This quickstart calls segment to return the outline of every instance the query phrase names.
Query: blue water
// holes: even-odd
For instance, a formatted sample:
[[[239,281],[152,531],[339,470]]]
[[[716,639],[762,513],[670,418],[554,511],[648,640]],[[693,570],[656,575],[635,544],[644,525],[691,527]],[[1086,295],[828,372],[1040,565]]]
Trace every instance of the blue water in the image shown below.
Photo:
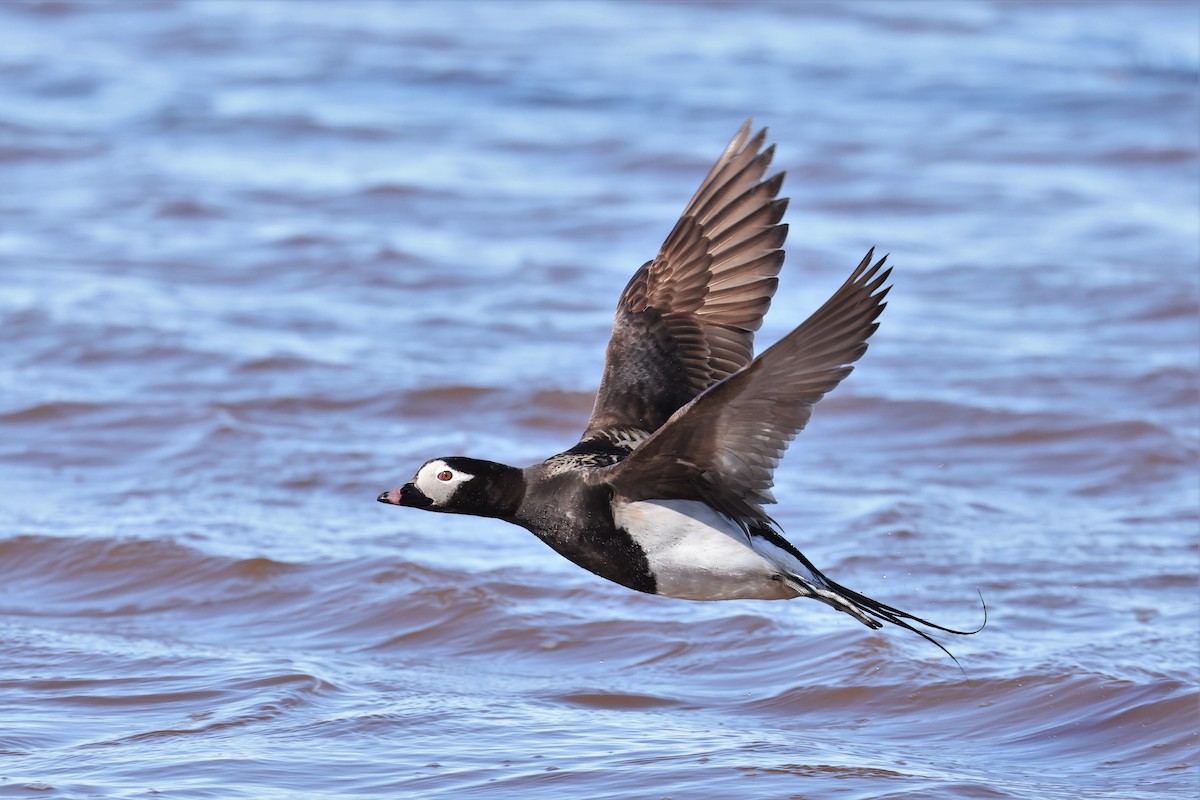
[[[1186,3],[512,3],[252,2],[4,3],[0,12],[0,797],[378,798],[1146,798],[1197,793],[1200,600],[1200,7]],[[964,668],[904,630],[871,631],[817,603],[690,603],[634,594],[568,564],[525,532],[493,521],[422,514],[373,502],[431,456],[459,452],[525,465],[571,446],[590,412],[615,299],[633,271],[653,255],[711,163],[747,116],[770,128],[790,198],[788,258],[759,346],[786,334],[831,293],[871,245],[891,254],[895,285],[870,350],[847,381],[821,403],[776,474],[777,517],[794,543],[837,581],[946,624],[973,628],[985,597],[990,621],[980,635],[946,642]]]

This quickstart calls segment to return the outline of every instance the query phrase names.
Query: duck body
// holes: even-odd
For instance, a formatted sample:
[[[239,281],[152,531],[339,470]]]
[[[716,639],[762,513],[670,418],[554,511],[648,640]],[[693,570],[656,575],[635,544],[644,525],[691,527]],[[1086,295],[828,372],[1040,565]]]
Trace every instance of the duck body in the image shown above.
[[[771,541],[764,525],[747,531],[702,502],[691,500],[623,501],[602,483],[589,481],[586,471],[595,467],[581,466],[563,469],[561,455],[523,470],[491,462],[485,474],[508,471],[520,481],[520,502],[496,518],[527,529],[563,557],[601,577],[637,591],[690,600],[783,599],[800,594],[785,584],[782,563],[791,558],[790,570],[814,579],[795,556]],[[431,508],[432,500],[411,483],[379,498],[384,502],[421,508]],[[458,458],[433,460],[432,468],[440,472],[453,465],[465,471],[479,466],[475,459]],[[507,507],[505,502],[491,508]]]

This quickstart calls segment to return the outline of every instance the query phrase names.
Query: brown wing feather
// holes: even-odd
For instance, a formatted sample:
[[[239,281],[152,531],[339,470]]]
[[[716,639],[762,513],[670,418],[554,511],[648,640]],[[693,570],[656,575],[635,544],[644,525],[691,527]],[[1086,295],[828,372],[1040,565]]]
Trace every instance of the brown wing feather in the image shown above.
[[[745,368],[693,399],[619,464],[596,472],[596,479],[608,482],[619,494],[632,500],[665,499],[692,499],[704,501],[745,526],[753,520],[770,521],[761,506],[775,501],[770,493],[774,470],[789,443],[806,426],[814,405],[852,371],[852,365],[865,351],[890,288],[882,288],[891,271],[882,269],[886,257],[871,266],[871,250],[848,279],[819,310]]]
[[[709,172],[654,259],[637,271],[621,295],[615,316],[601,386],[583,439],[587,440],[619,428],[657,429],[672,413],[708,387],[749,364],[753,356],[753,334],[760,326],[775,290],[788,226],[780,224],[788,200],[776,199],[784,174],[762,180],[773,156],[773,147],[764,148],[766,128],[751,139],[748,119]]]

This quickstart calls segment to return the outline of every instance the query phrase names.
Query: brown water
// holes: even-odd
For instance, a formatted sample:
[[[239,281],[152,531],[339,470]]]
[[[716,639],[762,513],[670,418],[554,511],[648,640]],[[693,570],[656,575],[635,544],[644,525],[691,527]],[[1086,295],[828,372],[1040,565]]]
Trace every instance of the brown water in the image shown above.
[[[1200,340],[1200,10],[1187,3],[626,4],[144,3],[0,4],[0,797],[337,798],[1118,798],[1191,796],[1198,787]],[[896,285],[871,349],[852,377],[821,405],[777,474],[778,517],[792,540],[837,581],[948,625],[977,625],[981,591],[991,614],[982,634],[947,642],[966,670],[901,629],[874,632],[812,601],[694,603],[637,595],[573,567],[525,532],[491,521],[418,514],[374,502],[430,455],[460,452],[522,465],[572,445],[590,409],[613,305],[629,274],[653,253],[713,158],[748,114],[771,127],[791,198],[789,257],[761,342],[773,341],[824,300],[871,244],[891,253]]]

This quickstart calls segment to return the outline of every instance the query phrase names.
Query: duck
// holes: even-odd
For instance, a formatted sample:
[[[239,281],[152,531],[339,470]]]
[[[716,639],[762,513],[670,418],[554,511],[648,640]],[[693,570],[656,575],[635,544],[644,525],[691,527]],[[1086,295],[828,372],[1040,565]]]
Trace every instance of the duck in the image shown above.
[[[865,351],[886,305],[891,267],[871,249],[827,301],[797,327],[755,357],[753,342],[778,286],[788,226],[782,220],[789,200],[778,196],[786,173],[765,176],[775,154],[764,127],[754,135],[747,119],[709,171],[655,256],[636,271],[619,296],[598,391],[583,434],[574,447],[522,468],[460,454],[426,460],[408,482],[378,495],[378,502],[432,512],[495,518],[526,529],[564,558],[602,578],[637,592],[695,601],[811,598],[848,615],[872,630],[889,623],[914,632],[954,656],[924,628],[959,635],[975,633],[937,624],[851,590],[828,577],[788,539],[764,507],[773,503],[773,474],[790,442],[808,425],[814,406],[848,376]]]

